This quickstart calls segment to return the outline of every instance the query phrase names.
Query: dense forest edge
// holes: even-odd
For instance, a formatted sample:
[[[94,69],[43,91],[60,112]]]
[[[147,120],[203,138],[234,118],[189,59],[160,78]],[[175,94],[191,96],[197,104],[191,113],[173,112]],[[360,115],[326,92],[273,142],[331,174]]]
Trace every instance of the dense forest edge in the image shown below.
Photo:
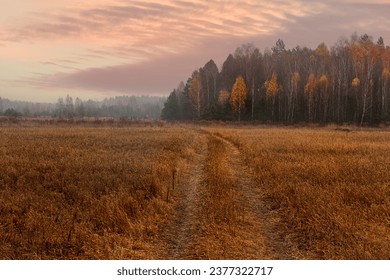
[[[316,123],[320,124],[333,123],[347,123],[359,125],[374,125],[390,122],[390,47],[385,45],[382,36],[375,43],[373,37],[366,34],[360,36],[355,33],[348,39],[340,39],[330,48],[323,42],[315,49],[298,46],[292,49],[286,49],[283,40],[279,39],[271,49],[267,49],[262,53],[252,44],[245,44],[235,50],[234,54],[230,54],[224,62],[220,71],[213,59],[194,72],[184,85],[182,81],[177,88],[172,91],[164,105],[161,117],[166,120],[203,120],[258,121],[266,123]]]

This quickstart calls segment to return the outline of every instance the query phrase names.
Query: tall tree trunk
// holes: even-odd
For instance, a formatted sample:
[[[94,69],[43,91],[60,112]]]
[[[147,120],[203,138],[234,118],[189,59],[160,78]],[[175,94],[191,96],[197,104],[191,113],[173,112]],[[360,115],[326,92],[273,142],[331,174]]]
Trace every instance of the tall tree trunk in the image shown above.
[[[252,101],[251,116],[253,122],[254,120],[254,101],[255,103],[254,97],[255,99],[254,92],[254,79],[252,76],[252,83],[251,87],[252,97]]]
[[[340,123],[341,121],[341,111],[340,113],[341,109],[341,78],[338,78],[338,82],[337,99],[338,99],[337,102],[337,123]]]
[[[364,89],[363,100],[363,106],[362,113],[361,117],[360,126],[362,126],[364,120],[366,109],[366,105],[367,93],[367,89]]]
[[[240,117],[238,119],[240,123],[241,115],[241,102],[239,102],[238,115],[239,113],[238,117]]]
[[[201,103],[200,96],[200,90],[198,90],[197,99],[197,104],[198,102],[197,107],[198,115],[198,119],[200,119],[201,104],[200,101]]]

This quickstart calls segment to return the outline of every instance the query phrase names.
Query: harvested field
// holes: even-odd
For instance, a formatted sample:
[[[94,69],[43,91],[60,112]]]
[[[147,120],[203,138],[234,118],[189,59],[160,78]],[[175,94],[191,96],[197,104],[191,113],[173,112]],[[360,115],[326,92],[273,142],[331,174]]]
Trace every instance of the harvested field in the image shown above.
[[[173,205],[166,202],[167,188],[172,185],[171,178],[172,172],[184,158],[191,155],[191,148],[194,143],[191,131],[175,128],[167,130],[160,128],[137,128],[129,129],[65,127],[42,127],[38,128],[2,128],[0,135],[0,259],[139,259],[154,258],[152,244],[158,232],[158,225],[166,219]]]
[[[0,259],[390,259],[390,133],[385,131],[336,130],[332,128],[310,129],[302,128],[194,126],[134,127],[93,127],[72,125],[51,126],[1,127],[0,132]]]
[[[214,129],[212,130],[233,143],[245,154],[245,161],[252,169],[251,175],[255,178],[258,187],[264,194],[264,202],[278,220],[274,231],[291,247],[290,254],[299,259],[390,259],[390,133],[381,131],[344,131],[329,129],[289,129],[275,128],[253,129]]]

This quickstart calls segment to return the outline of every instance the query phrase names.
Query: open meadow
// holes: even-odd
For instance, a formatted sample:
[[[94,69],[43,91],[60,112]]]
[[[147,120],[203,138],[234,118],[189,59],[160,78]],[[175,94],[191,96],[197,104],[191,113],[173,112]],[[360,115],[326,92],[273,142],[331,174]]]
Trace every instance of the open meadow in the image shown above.
[[[0,259],[277,259],[390,259],[390,132],[385,130],[335,129],[335,127],[311,128],[211,125],[165,125],[157,127],[131,127],[60,125],[48,125],[24,127],[20,125],[0,127]]]

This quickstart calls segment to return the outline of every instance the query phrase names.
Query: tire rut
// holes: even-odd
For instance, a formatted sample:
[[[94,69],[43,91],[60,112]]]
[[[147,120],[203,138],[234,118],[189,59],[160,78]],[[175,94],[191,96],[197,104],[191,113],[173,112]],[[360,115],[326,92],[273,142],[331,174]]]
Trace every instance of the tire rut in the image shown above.
[[[192,160],[187,160],[182,168],[181,177],[179,186],[175,189],[174,198],[176,204],[174,207],[174,214],[169,224],[165,226],[163,237],[165,245],[161,250],[162,251],[159,255],[164,259],[199,259],[191,250],[191,242],[194,235],[196,235],[200,201],[199,194],[199,190],[203,180],[203,170],[207,155],[207,141],[204,135],[200,134],[200,139],[198,141],[200,145],[197,150]]]
[[[239,186],[241,194],[241,203],[243,203],[249,212],[254,215],[256,220],[253,224],[253,247],[249,248],[246,248],[248,257],[248,259],[296,259],[288,253],[292,250],[290,250],[283,240],[278,234],[276,228],[279,218],[277,213],[269,210],[264,202],[264,191],[260,188],[256,187],[255,181],[252,177],[252,170],[245,163],[242,155],[239,149],[235,144],[219,135],[211,133],[210,134],[214,137],[218,138],[226,147],[228,158],[235,176],[236,186]]]
[[[277,233],[278,215],[266,207],[264,191],[256,185],[252,172],[245,162],[239,149],[235,144],[219,135],[203,129],[196,129],[199,139],[197,139],[198,147],[192,160],[187,160],[181,168],[180,183],[175,190],[173,215],[168,223],[163,226],[158,243],[162,241],[163,245],[158,245],[159,249],[157,255],[159,259],[204,259],[207,244],[202,244],[203,240],[217,240],[207,238],[204,233],[215,235],[220,234],[212,231],[213,225],[205,225],[204,210],[212,201],[204,201],[202,195],[207,187],[205,181],[206,176],[205,169],[209,155],[209,146],[212,139],[216,139],[224,146],[225,158],[229,171],[230,180],[237,195],[236,202],[237,208],[242,210],[242,221],[245,225],[245,230],[238,231],[239,236],[231,236],[232,239],[236,238],[246,246],[232,248],[227,244],[222,244],[228,253],[221,255],[221,259],[231,259],[231,256],[239,256],[239,259],[296,259],[289,254],[290,250],[282,239]]]

